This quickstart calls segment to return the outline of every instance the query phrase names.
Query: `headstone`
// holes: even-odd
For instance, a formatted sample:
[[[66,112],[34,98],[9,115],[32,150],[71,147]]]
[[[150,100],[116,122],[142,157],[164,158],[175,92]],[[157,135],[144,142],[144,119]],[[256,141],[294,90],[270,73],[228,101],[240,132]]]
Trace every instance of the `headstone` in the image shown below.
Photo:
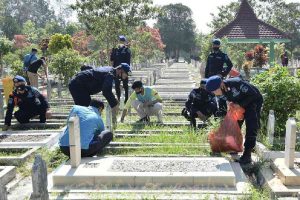
[[[7,190],[5,185],[2,185],[0,182],[0,200],[7,200]]]
[[[274,111],[272,110],[270,110],[269,113],[267,126],[268,140],[270,145],[273,146],[274,141],[275,125],[275,118]]]
[[[4,94],[0,93],[0,119],[3,119],[4,117],[4,102],[3,95]]]
[[[78,116],[74,116],[70,118],[68,123],[69,131],[69,136],[70,154],[70,159],[72,168],[77,168],[79,165],[81,161],[81,152],[80,133],[80,129],[79,120]]]
[[[30,200],[48,200],[49,198],[48,190],[47,188],[48,184],[47,175],[47,169],[46,162],[42,159],[40,155],[36,155],[35,158],[35,160],[32,169],[32,185],[33,191],[30,197]]]
[[[51,82],[48,78],[47,83],[47,98],[49,102],[51,99],[51,90],[52,90],[51,86]]]
[[[111,131],[111,132],[113,131],[112,116],[112,111],[110,106],[109,103],[106,107],[106,120],[105,129]]]
[[[296,132],[297,128],[295,119],[291,118],[289,118],[286,124],[286,130],[285,147],[285,165],[290,168],[294,168],[295,149],[296,141]]]

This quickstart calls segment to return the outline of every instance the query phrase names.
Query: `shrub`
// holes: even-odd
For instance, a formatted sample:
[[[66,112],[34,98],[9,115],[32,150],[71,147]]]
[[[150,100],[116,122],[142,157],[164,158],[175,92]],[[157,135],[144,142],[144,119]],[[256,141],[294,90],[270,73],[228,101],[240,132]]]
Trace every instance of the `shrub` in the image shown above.
[[[59,52],[61,50],[65,48],[71,49],[72,47],[72,40],[70,35],[66,34],[67,35],[59,34],[54,34],[56,35],[52,35],[48,46],[48,51],[49,49],[50,53],[55,54]]]
[[[72,76],[76,74],[76,72],[80,70],[81,63],[82,64],[86,61],[85,58],[81,57],[77,51],[70,49],[64,48],[57,53],[53,55],[52,59],[49,65],[49,68],[53,74],[54,73],[61,80],[63,80],[65,84],[69,81]]]
[[[19,75],[23,75],[23,63],[20,59],[19,54],[9,53],[3,57],[3,60],[5,64],[9,70],[9,74],[14,75],[12,76]]]
[[[300,81],[298,78],[291,76],[287,68],[277,66],[267,71],[262,73],[256,76],[252,80],[254,85],[256,85],[264,96],[264,102],[262,114],[262,119],[264,123],[267,123],[268,116],[269,110],[274,110],[276,119],[276,133],[284,136],[285,130],[285,125],[288,117],[295,116],[297,110],[300,110]]]

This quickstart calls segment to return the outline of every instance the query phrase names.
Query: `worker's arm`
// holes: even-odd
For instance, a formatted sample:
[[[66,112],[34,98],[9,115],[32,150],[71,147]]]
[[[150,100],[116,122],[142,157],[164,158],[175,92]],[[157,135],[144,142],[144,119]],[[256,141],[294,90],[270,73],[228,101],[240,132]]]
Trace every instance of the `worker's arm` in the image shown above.
[[[11,124],[12,115],[14,108],[14,97],[12,93],[9,97],[8,101],[6,114],[5,119],[5,127],[2,129],[5,130],[6,128],[6,131]]]
[[[124,109],[122,113],[121,120],[121,122],[124,122],[125,117],[127,114],[128,110],[131,106],[133,100],[137,98],[137,96],[135,92],[133,92],[126,103]]]
[[[227,67],[223,69],[222,74],[223,77],[226,77],[229,73],[231,70],[233,66],[233,65],[230,59],[226,53],[224,56],[224,62],[226,63]]]
[[[105,78],[104,82],[102,86],[102,92],[104,97],[105,97],[109,104],[111,108],[114,108],[117,104],[118,106],[118,101],[115,97],[112,91],[113,83],[114,80],[112,75],[106,75],[108,76],[104,77]]]
[[[208,56],[205,69],[205,78],[209,78],[209,64],[210,66],[209,61],[210,60]]]
[[[152,96],[156,97],[155,98],[155,100],[150,103],[153,105],[157,103],[162,103],[162,99],[156,90],[152,89]]]

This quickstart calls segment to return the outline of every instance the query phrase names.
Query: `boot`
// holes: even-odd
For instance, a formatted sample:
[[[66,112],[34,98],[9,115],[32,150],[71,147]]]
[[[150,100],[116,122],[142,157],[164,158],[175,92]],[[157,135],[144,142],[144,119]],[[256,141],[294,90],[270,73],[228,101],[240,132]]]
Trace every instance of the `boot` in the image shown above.
[[[251,150],[245,150],[243,154],[240,158],[235,161],[238,162],[243,165],[250,164],[252,162],[251,155]]]

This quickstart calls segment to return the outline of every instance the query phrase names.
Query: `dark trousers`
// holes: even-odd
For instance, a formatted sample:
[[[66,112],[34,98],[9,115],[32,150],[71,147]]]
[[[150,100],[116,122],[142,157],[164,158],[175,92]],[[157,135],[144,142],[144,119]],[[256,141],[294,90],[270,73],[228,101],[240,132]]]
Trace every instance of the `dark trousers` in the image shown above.
[[[258,131],[260,127],[260,119],[262,103],[263,101],[261,100],[250,105],[246,108],[245,109],[244,120],[239,122],[239,123],[241,127],[244,121],[246,122],[246,132],[244,146],[244,152],[249,153],[252,151],[256,144],[256,140]]]
[[[101,134],[98,135],[94,137],[90,144],[88,149],[81,149],[81,157],[90,157],[94,156],[102,150],[106,145],[110,143],[113,138],[113,134],[109,131],[102,131]],[[70,157],[70,147],[64,146],[60,146],[62,153]]]
[[[122,80],[124,90],[125,92],[125,102],[123,103],[126,103],[128,99],[128,78],[123,80],[123,79],[121,80],[117,78],[114,79],[115,85],[115,89],[117,96],[117,97],[120,102],[121,91],[120,87],[120,83]]]
[[[71,94],[75,104],[77,105],[84,106],[88,107],[90,105],[91,99],[89,92],[84,88],[82,84],[77,83],[76,81],[72,80],[69,85],[69,90]]]
[[[39,115],[40,123],[45,123],[46,121],[46,109],[37,107],[31,110],[22,110],[20,109],[14,113],[14,115],[18,122],[22,124],[25,123],[29,123],[30,119],[34,117],[35,116]]]

